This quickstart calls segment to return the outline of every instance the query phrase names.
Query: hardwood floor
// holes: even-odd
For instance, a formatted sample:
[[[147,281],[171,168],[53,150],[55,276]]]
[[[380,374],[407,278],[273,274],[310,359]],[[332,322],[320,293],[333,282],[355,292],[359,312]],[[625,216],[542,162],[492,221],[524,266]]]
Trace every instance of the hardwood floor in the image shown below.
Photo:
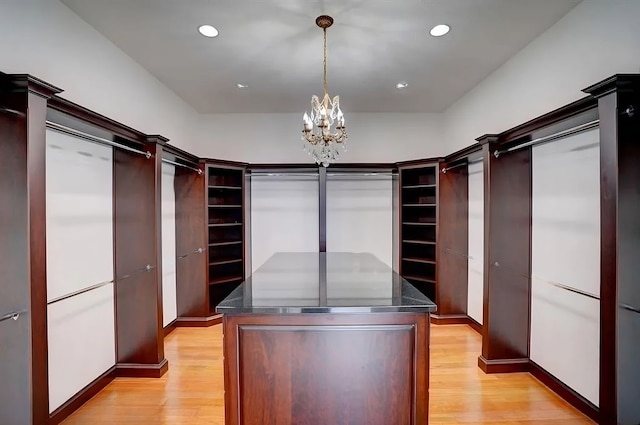
[[[169,364],[169,372],[161,379],[118,378],[64,422],[63,425],[125,424],[224,425],[222,350],[222,329],[220,325],[208,328],[178,328],[165,339],[165,351]],[[431,326],[430,425],[447,424],[499,424],[503,425],[530,424],[560,425],[593,424],[590,420],[569,405],[527,373],[499,375],[485,375],[477,366],[477,358],[481,349],[481,336],[465,325]]]

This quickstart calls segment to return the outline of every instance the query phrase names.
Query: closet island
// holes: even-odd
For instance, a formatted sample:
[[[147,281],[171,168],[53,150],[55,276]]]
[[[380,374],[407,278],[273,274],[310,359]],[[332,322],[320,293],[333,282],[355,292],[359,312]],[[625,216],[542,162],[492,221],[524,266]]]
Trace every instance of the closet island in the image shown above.
[[[429,315],[437,306],[408,282],[370,253],[331,253],[276,253],[223,301],[216,310],[224,315],[225,416],[227,425],[281,424],[358,423],[373,425],[428,424],[429,340]]]

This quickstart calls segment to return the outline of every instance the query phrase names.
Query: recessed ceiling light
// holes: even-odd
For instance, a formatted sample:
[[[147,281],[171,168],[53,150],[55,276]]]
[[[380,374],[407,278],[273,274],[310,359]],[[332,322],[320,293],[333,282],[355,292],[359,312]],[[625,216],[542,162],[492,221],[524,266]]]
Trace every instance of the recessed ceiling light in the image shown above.
[[[396,88],[401,89],[405,88],[409,85],[408,84],[407,82],[400,82],[396,84]]]
[[[450,31],[450,27],[449,26],[444,24],[434,26],[430,31],[430,34],[435,37],[439,37],[444,35],[448,33]]]
[[[219,32],[216,28],[210,25],[201,25],[198,29],[198,30],[203,36],[212,38],[218,36]]]
[[[241,89],[246,88],[248,88],[248,85],[241,83],[237,83],[237,87]]]

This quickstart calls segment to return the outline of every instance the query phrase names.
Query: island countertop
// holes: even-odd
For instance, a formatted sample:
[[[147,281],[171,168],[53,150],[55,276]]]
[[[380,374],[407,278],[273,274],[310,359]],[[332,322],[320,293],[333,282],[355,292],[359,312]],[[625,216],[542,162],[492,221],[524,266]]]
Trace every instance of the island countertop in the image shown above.
[[[356,313],[397,312],[428,313],[436,310],[436,305],[428,298],[379,259],[369,253],[289,253],[281,252],[273,255],[215,308],[218,313],[231,314],[289,314],[312,313]]]

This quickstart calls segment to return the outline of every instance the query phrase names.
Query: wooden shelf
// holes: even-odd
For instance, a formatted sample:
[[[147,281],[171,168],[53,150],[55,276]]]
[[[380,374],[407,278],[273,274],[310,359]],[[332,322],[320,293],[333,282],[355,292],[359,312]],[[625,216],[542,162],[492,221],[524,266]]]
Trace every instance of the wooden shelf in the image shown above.
[[[404,204],[401,206],[408,207],[434,207],[438,204],[431,203],[429,204],[412,203],[410,204]]]
[[[436,223],[434,222],[402,222],[403,225],[425,226],[436,226]]]
[[[411,240],[404,240],[401,242],[406,243],[419,244],[430,245],[434,245],[437,243],[433,241]]]
[[[235,275],[233,276],[229,276],[217,278],[214,279],[209,282],[210,285],[214,285],[219,284],[232,282],[237,281],[242,281],[244,276],[240,275]]]
[[[232,258],[230,259],[220,259],[209,263],[210,266],[214,266],[230,264],[242,262],[244,260],[241,258]]]
[[[435,284],[437,282],[433,279],[432,279],[424,277],[408,275],[406,275],[401,277],[405,278],[404,279],[417,281],[422,282]]]
[[[427,259],[417,258],[407,257],[409,258],[402,258],[402,261],[414,262],[418,263],[431,264],[436,264],[436,261]]]
[[[418,184],[420,185],[410,185],[402,186],[403,189],[415,189],[430,188],[434,188],[437,186],[434,184],[428,184],[422,185]]]
[[[213,223],[215,224],[210,224],[207,226],[212,227],[229,227],[238,226],[242,226],[243,223]]]
[[[242,244],[242,240],[238,241],[234,241],[218,242],[210,243],[209,245],[210,247],[219,246],[226,246],[231,245]]]
[[[230,204],[232,205],[226,204],[211,204],[207,206],[210,208],[242,208],[242,205],[236,204]]]
[[[218,185],[214,185],[212,186],[208,186],[209,189],[231,190],[242,190],[242,187],[240,186],[230,186]]]

